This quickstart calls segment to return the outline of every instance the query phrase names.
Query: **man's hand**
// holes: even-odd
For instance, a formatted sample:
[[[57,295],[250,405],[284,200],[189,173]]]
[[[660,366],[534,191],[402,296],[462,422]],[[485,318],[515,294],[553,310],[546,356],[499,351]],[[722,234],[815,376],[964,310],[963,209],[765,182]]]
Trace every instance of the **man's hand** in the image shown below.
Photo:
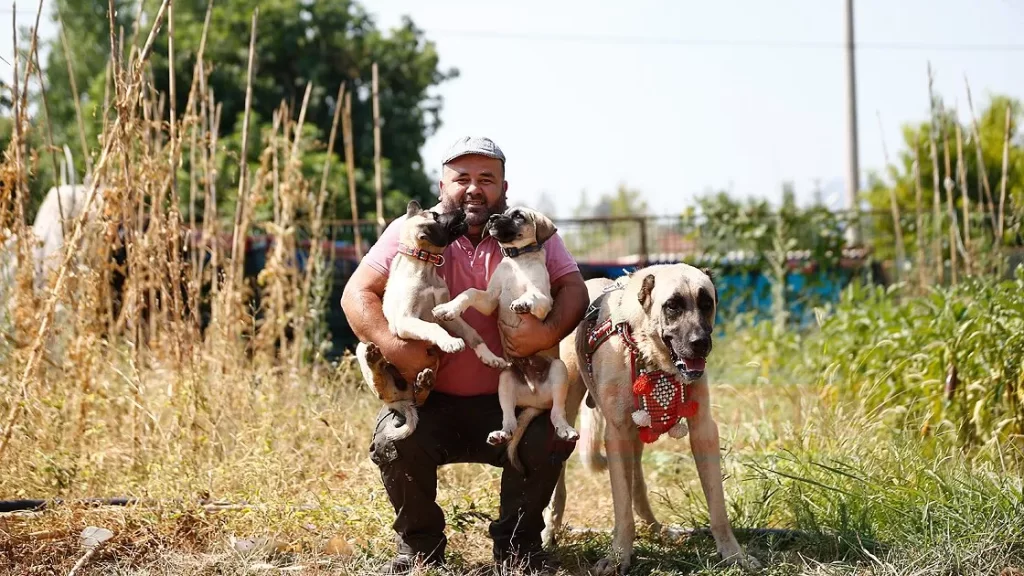
[[[503,334],[505,346],[509,355],[513,357],[527,357],[556,346],[559,340],[549,326],[529,313],[518,314],[518,320],[514,326],[499,320],[499,329]]]
[[[418,340],[409,340],[393,337],[378,345],[381,349],[385,359],[397,369],[405,381],[410,384],[414,383],[419,373],[427,368],[434,368],[438,360],[438,350],[429,342]]]

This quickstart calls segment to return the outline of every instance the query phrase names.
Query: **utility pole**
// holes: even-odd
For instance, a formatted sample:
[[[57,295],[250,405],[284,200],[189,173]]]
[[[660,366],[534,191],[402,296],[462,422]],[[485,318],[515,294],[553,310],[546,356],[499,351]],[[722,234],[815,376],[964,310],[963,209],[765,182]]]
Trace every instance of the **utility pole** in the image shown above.
[[[859,189],[859,168],[857,122],[854,23],[853,0],[844,0],[845,4],[844,17],[845,21],[844,34],[846,74],[847,134],[847,171],[846,182],[847,194],[846,201],[848,213],[855,219],[850,224],[847,230],[847,245],[860,245],[862,241],[860,224],[856,221],[859,217],[859,208],[857,196]]]

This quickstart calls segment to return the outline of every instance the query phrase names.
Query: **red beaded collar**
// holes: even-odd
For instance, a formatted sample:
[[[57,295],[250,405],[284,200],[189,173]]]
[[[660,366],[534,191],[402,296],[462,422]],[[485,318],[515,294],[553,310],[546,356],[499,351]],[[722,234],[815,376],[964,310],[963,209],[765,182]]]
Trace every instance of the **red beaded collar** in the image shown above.
[[[398,252],[410,256],[419,260],[439,266],[443,265],[445,260],[442,254],[437,254],[421,249],[412,248],[399,242],[398,247]]]

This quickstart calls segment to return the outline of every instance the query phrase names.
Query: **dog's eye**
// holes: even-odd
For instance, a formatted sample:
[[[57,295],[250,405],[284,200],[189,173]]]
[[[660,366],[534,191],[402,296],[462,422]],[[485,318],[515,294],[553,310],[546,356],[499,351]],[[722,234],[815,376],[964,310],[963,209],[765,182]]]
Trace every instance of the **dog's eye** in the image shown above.
[[[700,289],[698,296],[697,303],[701,311],[708,312],[712,310],[714,306],[714,300],[704,289]]]
[[[674,297],[676,298],[671,298],[664,303],[663,308],[666,312],[677,314],[683,312],[685,308],[682,298]]]

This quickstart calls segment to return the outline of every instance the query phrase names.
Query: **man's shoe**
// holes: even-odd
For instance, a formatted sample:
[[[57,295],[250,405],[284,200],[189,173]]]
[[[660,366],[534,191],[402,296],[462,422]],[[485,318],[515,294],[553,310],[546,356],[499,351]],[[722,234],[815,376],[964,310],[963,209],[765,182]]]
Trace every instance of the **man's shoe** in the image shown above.
[[[417,555],[400,553],[389,562],[379,569],[378,574],[382,576],[395,576],[412,574],[417,565],[426,566],[440,566],[444,562],[440,560],[427,558],[421,555]]]

